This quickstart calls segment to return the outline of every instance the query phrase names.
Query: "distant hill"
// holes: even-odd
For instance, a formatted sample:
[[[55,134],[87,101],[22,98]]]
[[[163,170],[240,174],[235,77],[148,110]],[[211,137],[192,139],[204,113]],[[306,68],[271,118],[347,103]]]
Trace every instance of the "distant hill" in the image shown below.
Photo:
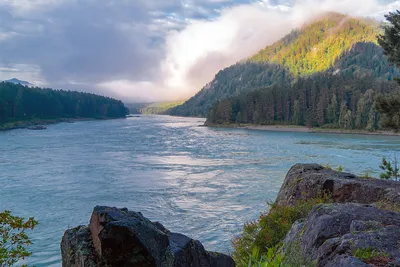
[[[145,108],[147,106],[151,104],[147,103],[125,103],[125,105],[128,109],[130,114],[141,114],[141,109]]]
[[[3,81],[6,82],[16,84],[20,84],[24,86],[26,86],[33,87],[34,85],[29,82],[17,79],[18,78],[13,78],[11,79]]]
[[[143,114],[160,114],[160,115],[164,114],[168,114],[169,111],[174,108],[178,106],[183,104],[186,101],[175,101],[171,102],[168,102],[154,103],[147,105],[140,110],[140,113]]]
[[[377,35],[380,31],[378,22],[373,20],[356,18],[337,13],[329,13],[312,21],[301,28],[293,31],[281,40],[261,50],[254,55],[219,72],[212,81],[193,97],[183,104],[169,111],[170,115],[191,116],[206,116],[213,105],[219,101],[241,95],[254,90],[263,90],[272,86],[277,86],[285,90],[290,87],[293,91],[292,85],[296,84],[299,79],[319,75],[333,75],[338,78],[353,77],[357,79],[366,76],[381,80],[390,81],[395,77],[400,75],[399,70],[389,64],[381,49],[377,44]],[[296,99],[290,99],[291,103]]]
[[[156,114],[160,115],[167,114],[171,109],[183,104],[186,101],[174,101],[170,102],[166,102],[146,103],[130,103],[125,105],[128,107],[131,114]]]

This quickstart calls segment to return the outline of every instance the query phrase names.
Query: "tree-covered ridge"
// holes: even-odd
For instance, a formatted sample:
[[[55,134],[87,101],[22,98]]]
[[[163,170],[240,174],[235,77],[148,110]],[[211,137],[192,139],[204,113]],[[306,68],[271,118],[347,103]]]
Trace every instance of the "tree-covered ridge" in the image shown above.
[[[282,89],[287,87],[283,85],[291,86],[296,79],[289,70],[279,65],[266,63],[245,62],[236,64],[219,72],[216,76],[214,80],[193,97],[182,105],[172,109],[169,113],[172,115],[195,116],[205,116],[216,101],[236,96],[242,93],[265,88],[274,85],[281,85]],[[392,80],[396,77],[400,76],[400,70],[389,64],[381,48],[374,43],[364,43],[360,42],[355,44],[349,51],[345,51],[336,61],[333,67],[319,74],[329,74],[333,77],[344,78],[349,77],[362,78],[365,76],[381,80]],[[305,75],[303,78],[309,77]]]
[[[362,77],[366,75],[385,80],[393,80],[400,75],[400,70],[389,63],[386,56],[385,56],[381,47],[373,43],[356,43],[351,50],[346,52],[341,55],[333,67],[326,72],[344,76],[354,75],[358,77]]]
[[[375,20],[359,19],[335,13],[330,13],[324,17],[317,19],[300,29],[294,31],[276,43],[266,48],[248,60],[242,61],[219,72],[212,81],[193,97],[182,105],[170,110],[168,114],[187,116],[205,116],[216,101],[235,96],[241,93],[264,88],[274,85],[292,84],[299,77],[306,77],[316,73],[330,73],[341,76],[354,75],[358,77],[369,75],[381,79],[390,80],[399,75],[399,71],[388,63],[387,58],[383,55],[382,48],[377,45],[376,35],[379,30],[378,24]]]
[[[367,75],[361,78],[353,75],[339,76],[332,74],[322,73],[308,77],[300,78],[293,84],[289,86],[281,86],[277,85],[259,90],[244,93],[238,96],[219,101],[212,108],[209,113],[207,122],[211,124],[222,124],[241,123],[271,125],[275,124],[284,125],[301,125],[311,127],[325,127],[349,129],[375,130],[380,128],[381,118],[376,109],[376,100],[380,94],[398,91],[397,83],[377,79],[373,76]]]
[[[0,82],[0,125],[6,123],[18,121],[27,121],[37,119],[83,118],[118,118],[126,116],[127,110],[122,102],[118,100],[93,94],[71,91],[34,88],[29,87],[18,84],[14,84],[5,82]]]
[[[329,13],[321,19],[315,21],[301,29],[296,30],[281,40],[262,50],[250,58],[250,62],[261,62],[278,64],[287,68],[295,76],[303,76],[328,70],[344,52],[349,51],[356,43],[363,42],[367,42],[376,43],[378,30],[377,23],[371,20],[359,19],[336,13]]]
[[[169,110],[183,104],[186,101],[173,101],[171,102],[164,102],[148,104],[139,110],[141,114],[154,115],[160,115],[167,114]]]
[[[202,117],[206,116],[209,110],[216,101],[222,99],[240,94],[242,92],[263,88],[263,87],[275,84],[282,84],[290,82],[292,78],[291,74],[286,69],[274,64],[270,64],[246,62],[247,63],[238,63],[219,72],[213,81],[208,84],[198,93],[182,105],[173,108],[168,112],[170,115],[189,116],[197,116]]]

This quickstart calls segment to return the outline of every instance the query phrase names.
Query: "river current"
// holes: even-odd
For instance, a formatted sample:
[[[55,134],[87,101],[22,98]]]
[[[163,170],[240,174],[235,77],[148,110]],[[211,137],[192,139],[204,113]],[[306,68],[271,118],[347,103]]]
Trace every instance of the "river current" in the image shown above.
[[[400,150],[400,137],[276,132],[240,129],[217,129],[198,126],[204,123],[204,119],[161,116],[144,116],[140,117],[116,120],[63,123],[48,126],[45,131],[16,130],[0,133],[0,210],[11,210],[14,214],[26,217],[34,216],[40,224],[30,235],[34,243],[30,248],[33,254],[28,263],[37,266],[61,266],[60,241],[64,231],[68,228],[88,224],[93,206],[100,205],[123,207],[142,212],[149,219],[159,221],[172,231],[183,233],[201,241],[206,249],[227,253],[231,251],[230,242],[232,237],[240,233],[243,224],[258,217],[266,208],[265,201],[275,199],[288,169],[296,163],[318,163],[335,167],[342,165],[344,170],[358,174],[367,170],[376,176],[379,172],[379,165],[383,156],[391,157]]]

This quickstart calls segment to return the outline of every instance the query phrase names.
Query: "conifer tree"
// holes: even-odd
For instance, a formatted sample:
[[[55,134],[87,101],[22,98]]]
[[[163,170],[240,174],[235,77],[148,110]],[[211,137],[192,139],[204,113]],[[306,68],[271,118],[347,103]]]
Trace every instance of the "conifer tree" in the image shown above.
[[[385,16],[388,22],[384,28],[384,32],[378,37],[378,41],[384,50],[385,55],[388,57],[389,61],[393,63],[398,67],[400,67],[400,11],[396,10],[395,12],[391,12]],[[377,105],[379,112],[383,114],[385,119],[382,126],[392,128],[396,131],[400,131],[400,93],[392,94],[385,97],[380,97],[378,100],[378,105]],[[400,84],[400,81],[397,77],[397,80]]]

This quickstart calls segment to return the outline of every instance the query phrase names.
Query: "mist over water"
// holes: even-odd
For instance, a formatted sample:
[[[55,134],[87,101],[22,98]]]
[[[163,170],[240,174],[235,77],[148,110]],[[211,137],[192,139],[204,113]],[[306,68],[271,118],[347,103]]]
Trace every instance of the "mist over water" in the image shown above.
[[[243,223],[257,218],[260,213],[265,210],[265,201],[275,199],[287,171],[294,163],[318,163],[335,167],[342,165],[346,171],[360,173],[368,169],[378,174],[379,164],[383,156],[391,156],[400,151],[400,137],[394,137],[275,132],[235,129],[215,129],[198,126],[205,121],[201,119],[160,116],[141,116],[143,117],[117,120],[80,122],[51,125],[44,131],[17,130],[0,133],[0,210],[8,209],[21,216],[34,216],[40,223],[32,234],[34,244],[31,248],[34,253],[29,263],[38,266],[61,266],[61,259],[59,245],[64,231],[68,228],[88,224],[92,209],[96,204],[123,207],[142,212],[149,219],[159,221],[172,231],[179,232],[200,240],[208,250],[230,252],[230,238],[240,233]]]

